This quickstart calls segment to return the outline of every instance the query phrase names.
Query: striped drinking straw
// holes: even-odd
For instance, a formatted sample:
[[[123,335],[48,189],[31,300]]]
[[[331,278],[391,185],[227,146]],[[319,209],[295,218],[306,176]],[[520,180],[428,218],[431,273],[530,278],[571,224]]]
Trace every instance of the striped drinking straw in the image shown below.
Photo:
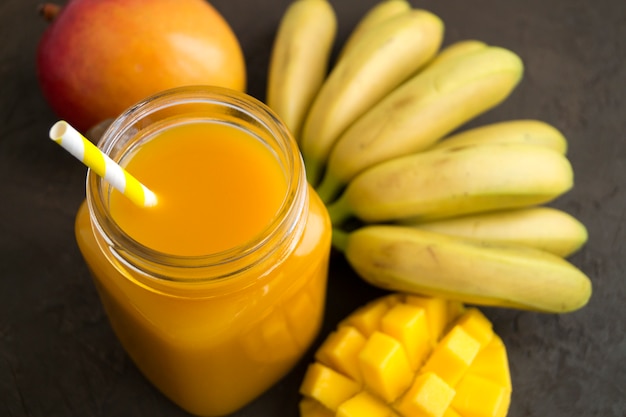
[[[150,207],[156,205],[157,201],[156,195],[120,166],[111,159],[103,152],[65,121],[58,121],[51,128],[49,134],[50,138],[57,143],[101,177],[135,203],[140,206]]]

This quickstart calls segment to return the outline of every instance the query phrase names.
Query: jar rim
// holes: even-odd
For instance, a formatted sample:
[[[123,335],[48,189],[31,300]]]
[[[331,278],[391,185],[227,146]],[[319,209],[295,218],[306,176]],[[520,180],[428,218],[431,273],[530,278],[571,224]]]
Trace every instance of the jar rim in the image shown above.
[[[233,276],[254,266],[278,251],[288,251],[295,243],[302,232],[300,219],[308,201],[307,185],[303,162],[295,140],[280,119],[267,105],[245,93],[216,86],[185,86],[162,91],[143,100],[128,109],[112,122],[98,143],[99,148],[117,162],[129,153],[128,143],[144,136],[141,132],[154,124],[153,116],[157,120],[159,111],[174,109],[178,106],[192,104],[212,106],[234,114],[233,119],[244,123],[249,128],[253,127],[263,134],[263,140],[271,139],[276,153],[284,167],[287,189],[281,205],[265,229],[249,240],[231,248],[219,252],[202,255],[184,255],[170,254],[145,246],[128,235],[108,214],[108,196],[111,186],[89,169],[86,182],[87,202],[93,227],[97,228],[106,245],[118,262],[158,280],[184,282],[214,281]]]

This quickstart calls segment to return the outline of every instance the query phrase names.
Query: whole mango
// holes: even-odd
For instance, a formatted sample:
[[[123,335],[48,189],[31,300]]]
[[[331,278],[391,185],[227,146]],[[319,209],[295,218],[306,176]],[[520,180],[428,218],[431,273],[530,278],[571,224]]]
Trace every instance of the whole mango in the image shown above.
[[[58,8],[48,6],[50,25],[43,34],[37,49],[37,72],[43,95],[57,115],[83,132],[105,119],[116,117],[133,104],[159,91],[185,85],[215,85],[242,91],[246,88],[246,71],[243,53],[237,37],[224,17],[210,4],[204,0],[70,0],[65,6]]]

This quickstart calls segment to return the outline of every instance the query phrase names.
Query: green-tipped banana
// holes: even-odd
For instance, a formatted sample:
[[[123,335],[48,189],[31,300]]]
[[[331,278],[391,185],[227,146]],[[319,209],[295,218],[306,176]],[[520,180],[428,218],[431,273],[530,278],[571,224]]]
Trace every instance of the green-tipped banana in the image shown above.
[[[528,144],[546,147],[563,154],[566,154],[568,144],[566,139],[560,131],[550,124],[537,120],[510,120],[486,125],[463,131],[442,140],[435,145],[430,149],[441,149],[478,144],[499,143],[515,143]]]
[[[374,166],[361,173],[351,181],[339,199],[327,206],[334,225],[339,225],[352,216],[369,223],[414,218],[422,221],[493,210],[519,208],[548,202],[568,191],[573,186],[573,172],[571,164],[565,156],[548,148],[521,144],[489,144],[429,151],[393,159]]]
[[[297,0],[290,4],[282,18],[273,45],[268,74],[268,82],[266,102],[279,116],[291,132],[297,137],[310,105],[326,77],[328,70],[328,63],[336,33],[337,23],[335,12],[327,0]]]
[[[367,11],[352,31],[343,46],[339,55],[338,60],[354,47],[363,37],[368,32],[382,23],[393,17],[411,10],[412,7],[408,0],[382,0]]]
[[[319,179],[328,154],[336,139],[354,120],[427,63],[438,51],[443,35],[443,23],[436,15],[423,10],[412,10],[387,20],[364,35],[362,40],[337,63],[322,86],[312,105],[304,123],[300,139],[301,149],[307,169],[307,176],[311,184],[315,184]]]
[[[478,241],[497,244],[521,245],[546,251],[562,257],[567,257],[579,250],[587,242],[588,236],[587,229],[581,222],[571,215],[559,209],[548,207],[532,207],[526,208],[489,212],[428,222],[408,222],[404,224],[420,229],[449,235],[474,239]]]
[[[346,258],[359,276],[374,286],[396,291],[441,297],[472,304],[513,308],[555,313],[571,312],[584,306],[591,297],[591,280],[580,270],[562,258],[548,252],[519,246],[493,245],[404,226],[384,225],[370,225],[349,233],[337,232],[334,242],[337,248],[344,251]]]
[[[368,167],[389,159],[426,149],[464,123],[492,108],[506,99],[522,78],[523,63],[515,53],[499,47],[487,47],[442,60],[439,64],[429,65],[415,76],[401,85],[353,123],[337,140],[330,154],[324,179],[316,189],[325,202],[330,202],[350,179]]]

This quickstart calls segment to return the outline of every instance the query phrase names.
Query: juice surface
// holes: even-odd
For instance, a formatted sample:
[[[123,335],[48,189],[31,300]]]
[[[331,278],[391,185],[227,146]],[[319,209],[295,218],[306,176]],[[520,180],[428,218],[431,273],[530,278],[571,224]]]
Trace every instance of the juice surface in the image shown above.
[[[111,195],[110,211],[113,218],[126,233],[145,246],[169,254],[190,256],[211,254],[228,249],[248,241],[261,232],[278,212],[286,192],[285,175],[270,149],[260,141],[232,125],[208,122],[195,122],[175,126],[161,132],[141,146],[141,150],[122,163],[128,171],[136,177],[157,195],[158,204],[151,208],[138,207],[116,190]]]

